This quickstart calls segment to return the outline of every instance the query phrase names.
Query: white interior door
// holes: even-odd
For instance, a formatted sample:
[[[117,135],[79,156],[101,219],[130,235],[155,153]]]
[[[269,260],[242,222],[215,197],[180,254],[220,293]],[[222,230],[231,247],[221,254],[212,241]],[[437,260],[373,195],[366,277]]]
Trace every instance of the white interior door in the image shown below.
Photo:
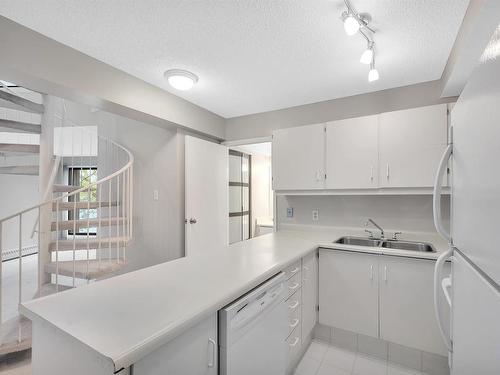
[[[224,146],[189,136],[185,136],[185,222],[186,256],[194,255],[220,249],[228,245],[228,149]]]

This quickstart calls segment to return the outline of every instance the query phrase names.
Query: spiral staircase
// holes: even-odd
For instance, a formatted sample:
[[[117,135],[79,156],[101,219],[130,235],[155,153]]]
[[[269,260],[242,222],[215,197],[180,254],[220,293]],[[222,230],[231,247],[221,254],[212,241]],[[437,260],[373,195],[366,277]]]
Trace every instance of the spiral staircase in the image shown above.
[[[44,157],[40,143],[44,129],[51,129],[53,135],[44,138],[51,140],[45,148],[45,155],[50,155],[39,181],[45,181],[47,186],[38,185],[42,194],[41,203],[0,219],[0,355],[21,351],[31,347],[31,323],[17,313],[17,307],[20,303],[35,298],[39,298],[111,276],[121,271],[127,264],[126,250],[132,238],[133,192],[133,156],[127,149],[112,141],[98,135],[97,127],[80,126],[68,118],[65,102],[58,98],[49,115],[46,106],[47,97],[25,89],[9,86],[0,82],[0,155],[2,159],[0,175],[38,175],[42,169]]]

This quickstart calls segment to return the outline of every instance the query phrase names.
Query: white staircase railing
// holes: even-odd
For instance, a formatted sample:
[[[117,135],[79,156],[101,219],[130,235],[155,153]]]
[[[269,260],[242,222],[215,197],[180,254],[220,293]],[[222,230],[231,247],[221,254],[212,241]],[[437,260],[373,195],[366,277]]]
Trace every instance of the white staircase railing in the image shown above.
[[[26,322],[17,315],[13,317],[12,311],[5,316],[6,305],[5,298],[17,297],[16,306],[24,301],[60,291],[72,287],[79,286],[78,281],[89,282],[116,272],[126,264],[126,248],[132,236],[133,228],[133,168],[134,158],[130,151],[112,140],[97,135],[97,145],[96,156],[89,156],[86,162],[82,156],[56,157],[58,165],[67,173],[72,166],[97,168],[98,177],[104,170],[105,176],[87,184],[85,187],[67,186],[60,190],[60,195],[49,199],[50,193],[44,195],[46,199],[41,203],[11,215],[0,220],[0,329],[0,354],[2,354],[2,345],[7,345],[12,338],[12,332],[5,332],[7,323],[16,318],[16,336],[14,340],[18,345],[32,336],[23,331]],[[15,282],[3,279],[2,249],[7,246],[4,240],[7,234],[11,243],[13,238],[17,238],[17,278]],[[36,268],[37,276],[31,275],[27,278],[23,268],[23,250],[29,241],[38,243],[38,264]],[[27,279],[34,279],[38,287],[37,292],[29,294],[25,292]],[[52,171],[48,184],[53,184],[56,173]],[[49,191],[56,195],[51,186]],[[36,231],[37,238],[31,239]],[[85,215],[81,218],[81,209]]]

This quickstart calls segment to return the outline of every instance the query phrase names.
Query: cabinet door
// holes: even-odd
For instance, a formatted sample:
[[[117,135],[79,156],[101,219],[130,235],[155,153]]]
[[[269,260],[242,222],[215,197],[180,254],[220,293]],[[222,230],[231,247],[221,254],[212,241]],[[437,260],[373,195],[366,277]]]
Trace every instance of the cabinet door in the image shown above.
[[[133,370],[134,375],[217,375],[218,371],[217,322],[217,317],[215,313],[214,315],[185,332],[154,352],[145,357],[135,364]]]
[[[303,279],[302,288],[302,336],[304,340],[312,331],[317,321],[318,290],[318,263],[317,252],[315,251],[302,259],[302,275]]]
[[[435,175],[440,158],[447,144],[447,104],[438,105],[385,113],[380,114],[379,125],[379,158],[380,162],[379,177],[379,187],[433,187]]]
[[[278,130],[273,133],[273,169],[273,186],[274,190],[301,190],[320,189],[324,188],[325,162],[325,137],[324,124],[311,125]]]
[[[378,187],[378,115],[374,115],[331,122],[327,123],[326,130],[326,162],[327,172],[326,187],[329,189],[351,189],[374,188]]]
[[[447,356],[447,351],[442,341],[438,328],[434,312],[433,293],[433,285],[434,261],[399,257],[382,256],[380,260],[380,330],[382,339],[421,350]],[[444,274],[449,274],[449,265],[447,270]]]
[[[319,323],[363,334],[378,338],[378,255],[320,249],[319,270]]]

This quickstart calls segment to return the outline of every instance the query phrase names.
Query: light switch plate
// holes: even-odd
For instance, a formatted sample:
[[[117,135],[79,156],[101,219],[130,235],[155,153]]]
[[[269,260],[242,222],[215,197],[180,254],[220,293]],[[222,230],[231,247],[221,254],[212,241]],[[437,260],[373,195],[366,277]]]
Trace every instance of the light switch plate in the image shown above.
[[[314,209],[313,211],[312,209],[312,220],[314,221],[318,221],[319,219],[319,211],[318,209]]]
[[[153,199],[156,201],[160,200],[159,199],[159,192],[158,190],[154,190],[153,193]]]
[[[292,207],[288,207],[287,210],[287,218],[292,218],[293,216],[293,209]]]

